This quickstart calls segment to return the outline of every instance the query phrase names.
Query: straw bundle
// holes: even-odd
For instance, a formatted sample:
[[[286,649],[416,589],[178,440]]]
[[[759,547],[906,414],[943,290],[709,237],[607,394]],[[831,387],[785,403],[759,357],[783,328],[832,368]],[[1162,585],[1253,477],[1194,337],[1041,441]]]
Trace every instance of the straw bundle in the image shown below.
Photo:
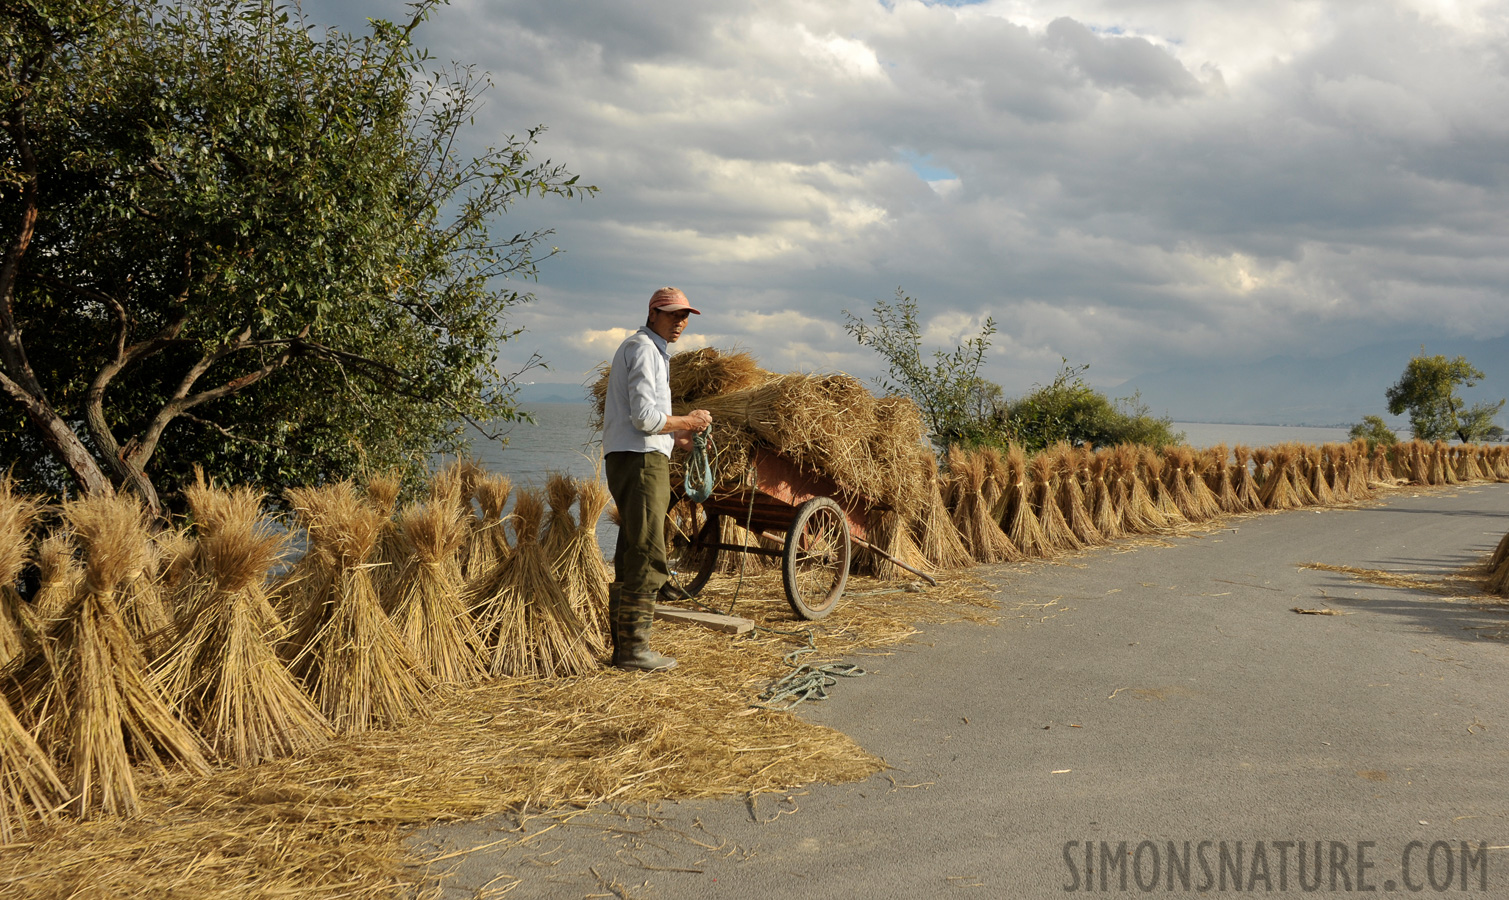
[[[122,619],[128,631],[151,661],[173,640],[175,624],[173,614],[163,593],[160,580],[162,561],[158,544],[148,536],[146,541],[143,567],[131,571],[117,593],[117,600]]]
[[[1089,498],[1093,523],[1100,534],[1109,542],[1125,536],[1121,523],[1122,515],[1118,505],[1117,492],[1112,485],[1118,480],[1112,468],[1114,456],[1112,451],[1103,450],[1092,455],[1089,462],[1090,488]]]
[[[1141,455],[1142,470],[1146,472],[1145,484],[1149,496],[1159,517],[1169,526],[1185,522],[1187,518],[1175,503],[1165,479],[1165,459],[1156,451],[1150,448],[1141,448]]]
[[[1485,568],[1491,572],[1497,569],[1505,560],[1509,560],[1509,532],[1501,539],[1485,564]]]
[[[1141,473],[1142,448],[1124,443],[1113,450],[1114,464],[1126,493],[1125,501],[1121,504],[1122,518],[1122,530],[1128,534],[1151,533],[1168,526],[1168,521],[1154,502],[1147,489],[1146,482]]]
[[[1496,447],[1491,450],[1493,460],[1492,477],[1498,482],[1509,482],[1509,447]]]
[[[471,606],[477,613],[481,633],[490,654],[489,671],[495,676],[548,677],[586,674],[598,666],[587,643],[586,629],[551,572],[538,540],[544,505],[537,491],[520,491],[514,509],[515,550],[513,556],[490,575],[473,591]]]
[[[1239,444],[1232,450],[1235,461],[1233,489],[1238,502],[1240,511],[1261,511],[1263,507],[1254,473],[1251,465],[1252,451],[1245,446]]]
[[[39,506],[36,501],[16,494],[9,476],[0,476],[0,666],[20,653],[27,633],[38,632],[39,623],[31,607],[18,593],[15,586],[29,555],[31,530],[39,515]]]
[[[952,522],[975,560],[985,563],[1019,560],[1021,553],[994,521],[990,519],[983,494],[987,471],[984,455],[955,446],[950,448],[948,456],[948,478],[955,500]]]
[[[241,766],[317,749],[330,739],[330,728],[274,649],[283,627],[266,593],[267,572],[277,565],[287,546],[287,535],[275,533],[261,515],[262,495],[251,489],[216,490],[202,481],[184,490],[199,534],[200,571],[185,591],[185,627],[154,668],[154,681],[196,727],[219,756]]]
[[[1509,533],[1506,533],[1497,546],[1487,565],[1489,575],[1484,587],[1485,592],[1500,595],[1509,596]]]
[[[469,584],[485,578],[513,552],[506,538],[504,512],[513,489],[511,480],[502,474],[489,474],[475,482],[474,489],[481,518],[468,514],[465,520],[470,529],[462,550],[461,560],[464,578]]]
[[[1324,447],[1311,447],[1305,452],[1308,463],[1306,475],[1306,486],[1309,493],[1314,499],[1313,505],[1327,507],[1335,505],[1339,502],[1326,475],[1327,463]]]
[[[1228,461],[1230,457],[1226,444],[1221,444],[1207,451],[1203,463],[1207,477],[1206,482],[1210,488],[1218,508],[1222,513],[1235,513],[1243,511],[1243,504],[1236,490],[1232,467]]]
[[[52,622],[62,617],[83,579],[83,570],[77,559],[77,549],[71,537],[65,532],[55,531],[42,540],[37,552],[37,564],[39,576],[39,587],[32,600],[32,606],[44,632],[51,627]]]
[[[1057,503],[1070,530],[1083,545],[1090,546],[1103,543],[1105,539],[1094,525],[1093,518],[1085,501],[1081,479],[1087,474],[1082,455],[1068,444],[1059,444],[1054,455],[1059,471]]]
[[[708,347],[672,355],[668,366],[670,391],[673,403],[688,402],[754,387],[774,376],[759,366],[753,356],[746,352],[723,353],[714,348]]]
[[[395,625],[382,608],[370,575],[369,560],[382,526],[382,515],[358,499],[349,483],[339,483],[324,492],[311,525],[323,564],[329,565],[328,577],[320,579],[328,593],[310,600],[303,630],[316,623],[319,627],[301,648],[294,669],[305,678],[317,706],[339,733],[359,732],[406,723],[421,704],[431,680],[417,661]]]
[[[393,518],[396,508],[397,499],[402,487],[401,476],[396,471],[370,474],[364,486],[365,497],[368,503],[381,518],[381,527],[370,562],[372,566],[371,577],[380,598],[390,596],[392,586],[406,561],[408,550]]]
[[[144,763],[161,773],[174,763],[203,774],[209,770],[197,736],[175,716],[147,678],[142,653],[128,632],[119,607],[119,593],[151,563],[145,512],[133,498],[94,496],[64,505],[64,518],[86,554],[86,577],[45,643],[32,645],[15,665],[7,688],[13,709],[32,722],[39,746],[64,762],[73,796],[70,805],[82,817],[101,809],[107,813],[130,815],[139,803],[131,763]]]
[[[563,587],[573,610],[583,624],[591,652],[603,652],[606,648],[605,641],[611,630],[607,612],[607,585],[611,579],[597,540],[597,525],[609,500],[609,490],[601,480],[579,481],[576,487],[577,520],[573,534],[563,551],[556,558],[553,572]]]
[[[1443,441],[1437,441],[1434,447],[1433,457],[1431,465],[1432,476],[1438,480],[1432,483],[1452,485],[1460,482],[1456,475],[1455,468],[1449,463],[1451,451],[1447,444]]]
[[[981,492],[992,521],[999,522],[1005,506],[1007,489],[1011,483],[1010,474],[1002,454],[997,448],[988,446],[977,449],[985,466],[985,481]]]
[[[893,558],[917,570],[927,572],[933,571],[935,567],[925,556],[912,535],[904,516],[892,510],[877,510],[871,512],[866,524],[870,543]],[[888,559],[861,547],[857,557],[861,573],[866,572],[879,580],[888,581],[904,580],[914,577]]]
[[[1358,439],[1350,444],[1347,456],[1349,493],[1355,499],[1363,499],[1372,493],[1370,477],[1371,463],[1366,440]]]
[[[0,843],[7,844],[28,832],[28,820],[34,815],[44,822],[55,821],[54,810],[66,804],[68,793],[51,762],[16,716],[9,702],[0,693]]]
[[[1396,481],[1395,470],[1390,458],[1390,450],[1380,443],[1374,450],[1372,464],[1372,470],[1369,476],[1369,486],[1375,483],[1391,487]]]
[[[909,507],[921,513],[911,517],[908,523],[912,537],[919,551],[931,568],[946,570],[966,567],[972,565],[972,558],[958,531],[954,526],[942,498],[935,460],[930,450],[922,449],[914,461],[914,482],[925,489],[924,498],[919,506]],[[905,516],[907,507],[897,509],[898,514]],[[897,543],[903,550],[904,544]]]
[[[1019,445],[1009,444],[1005,460],[1007,473],[1005,517],[1002,522],[1002,529],[1021,552],[1027,557],[1047,557],[1054,550],[1043,531],[1032,503],[1032,488],[1028,478],[1027,464],[1024,451]]]
[[[576,481],[571,476],[558,472],[548,473],[545,491],[549,512],[546,518],[540,541],[541,548],[553,569],[557,560],[573,540],[577,528],[570,509],[576,501],[578,488]]]
[[[1203,470],[1203,461],[1193,449],[1186,446],[1182,448],[1179,457],[1183,476],[1194,509],[1207,520],[1217,517],[1222,511],[1218,498],[1207,483]]]
[[[1032,458],[1029,469],[1032,480],[1032,506],[1041,528],[1045,543],[1052,550],[1081,550],[1084,545],[1070,529],[1057,502],[1057,492],[1055,488],[1055,460],[1048,452],[1040,452]]]
[[[470,612],[461,598],[463,584],[458,553],[468,534],[468,515],[448,496],[405,507],[399,519],[399,530],[404,542],[406,560],[394,585],[389,609],[396,627],[420,666],[439,684],[470,684],[482,678],[481,641]]]
[[[1260,497],[1263,507],[1270,510],[1281,510],[1294,509],[1301,506],[1300,500],[1294,489],[1294,483],[1289,474],[1294,462],[1294,453],[1287,445],[1270,450],[1271,467],[1262,485]]]
[[[356,503],[349,481],[317,487],[292,488],[285,491],[285,498],[306,538],[306,552],[277,582],[272,593],[273,601],[281,619],[291,624],[284,654],[293,659],[292,671],[302,679],[313,660],[302,653],[328,619],[336,571],[334,546],[337,536],[334,517],[343,500],[348,505]]]

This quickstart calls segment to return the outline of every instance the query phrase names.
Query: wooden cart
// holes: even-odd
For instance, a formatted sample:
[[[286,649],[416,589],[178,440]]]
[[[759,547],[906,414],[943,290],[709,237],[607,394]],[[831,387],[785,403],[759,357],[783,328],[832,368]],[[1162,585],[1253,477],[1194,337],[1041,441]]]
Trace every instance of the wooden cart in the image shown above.
[[[885,504],[847,492],[826,476],[802,470],[788,458],[757,447],[752,454],[755,489],[717,487],[707,501],[693,506],[700,509],[701,523],[686,545],[673,554],[672,573],[688,596],[696,596],[715,572],[721,552],[736,552],[781,557],[785,596],[796,614],[807,620],[821,619],[836,607],[847,582],[854,544],[860,545],[935,585],[933,578],[899,561],[868,542],[866,524],[870,512],[889,509]],[[726,517],[778,546],[732,544],[722,541],[722,521]]]

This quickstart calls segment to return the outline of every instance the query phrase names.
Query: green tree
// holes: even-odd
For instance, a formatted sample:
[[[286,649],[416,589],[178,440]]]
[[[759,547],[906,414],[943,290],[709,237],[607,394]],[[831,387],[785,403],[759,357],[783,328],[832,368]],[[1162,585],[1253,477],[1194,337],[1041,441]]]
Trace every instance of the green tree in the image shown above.
[[[1473,387],[1485,374],[1461,356],[1449,360],[1443,355],[1425,356],[1422,348],[1421,353],[1410,360],[1399,380],[1386,391],[1389,412],[1397,416],[1408,411],[1414,438],[1428,441],[1443,440],[1454,436],[1466,444],[1484,439],[1494,425],[1493,420],[1506,403],[1502,398],[1498,403],[1480,403],[1466,409],[1458,393],[1458,386]]]
[[[360,37],[308,28],[270,0],[0,0],[0,64],[7,73],[0,100],[0,389],[13,403],[0,420],[0,451],[34,487],[105,492],[127,485],[157,508],[157,483],[174,483],[196,462],[218,477],[260,481],[270,488],[343,476],[359,466],[387,466],[460,444],[459,422],[516,419],[510,376],[497,370],[498,344],[514,336],[506,312],[528,298],[505,279],[534,277],[547,231],[494,235],[496,218],[523,197],[590,195],[562,166],[532,159],[538,129],[467,159],[455,150],[488,84],[467,67],[436,67],[412,36],[438,3],[422,0],[406,25],[377,21]]]
[[[1351,426],[1349,433],[1349,437],[1354,440],[1361,438],[1367,441],[1369,453],[1381,445],[1386,447],[1395,445],[1399,442],[1396,433],[1380,416],[1369,415],[1363,417],[1362,421]]]
[[[846,329],[861,345],[871,347],[887,361],[888,375],[875,380],[887,393],[908,395],[918,406],[933,440],[941,449],[955,443],[977,441],[999,401],[1001,388],[981,378],[978,373],[996,328],[992,317],[986,319],[979,334],[948,352],[933,349],[930,363],[924,356],[916,301],[897,288],[895,303],[877,300],[872,308],[873,323],[845,311]]]
[[[1087,365],[1073,366],[1063,359],[1063,365],[1053,382],[1010,402],[995,430],[1033,452],[1063,440],[1074,444],[1089,443],[1100,446],[1131,443],[1160,447],[1181,442],[1184,435],[1173,430],[1171,419],[1154,417],[1138,395],[1113,401],[1083,381],[1083,373],[1089,369]]]

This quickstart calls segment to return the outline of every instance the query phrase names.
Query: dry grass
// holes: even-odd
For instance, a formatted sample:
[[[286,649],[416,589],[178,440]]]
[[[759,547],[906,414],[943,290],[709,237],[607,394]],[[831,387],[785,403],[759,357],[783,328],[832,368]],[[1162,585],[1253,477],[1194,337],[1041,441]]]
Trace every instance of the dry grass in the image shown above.
[[[556,680],[507,679],[436,694],[425,719],[397,729],[343,737],[311,756],[216,772],[214,778],[155,778],[144,783],[138,817],[35,826],[29,839],[7,845],[0,854],[0,882],[16,900],[69,896],[86,900],[142,895],[217,900],[410,896],[413,888],[401,827],[532,807],[756,794],[818,781],[853,782],[882,769],[884,764],[842,734],[791,715],[750,708],[754,695],[782,672],[781,656],[806,642],[807,630],[824,658],[895,644],[916,633],[916,623],[989,619],[981,584],[965,576],[945,575],[939,588],[915,594],[856,577],[838,610],[818,624],[795,621],[780,591],[777,572],[743,582],[715,577],[703,598],[724,606],[738,589],[738,613],[795,636],[762,631],[737,639],[691,626],[656,623],[657,641],[682,662],[674,672],[645,675],[602,668],[580,678]]]
[[[218,491],[201,480],[185,491],[198,532],[199,569],[184,588],[185,606],[181,630],[154,668],[154,682],[195,726],[221,758],[243,766],[285,755],[312,751],[328,741],[331,729],[275,652],[283,627],[266,593],[267,575],[281,560],[288,539],[261,517],[262,494],[247,488]]]

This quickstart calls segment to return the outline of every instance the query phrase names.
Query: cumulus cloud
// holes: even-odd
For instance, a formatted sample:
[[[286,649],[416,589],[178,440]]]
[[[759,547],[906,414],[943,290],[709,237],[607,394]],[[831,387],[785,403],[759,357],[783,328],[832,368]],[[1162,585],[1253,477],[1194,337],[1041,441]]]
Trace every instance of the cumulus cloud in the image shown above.
[[[515,311],[526,332],[504,356],[539,350],[566,381],[611,353],[614,336],[639,324],[649,292],[669,281],[707,309],[687,338],[750,349],[771,368],[842,368],[871,376],[884,366],[843,331],[843,310],[863,311],[901,286],[918,299],[929,339],[955,340],[992,314],[1000,327],[986,372],[1013,392],[1052,377],[1061,357],[1091,364],[1091,378],[1109,384],[1145,371],[1205,360],[1250,361],[1281,353],[1328,355],[1399,337],[1509,332],[1509,152],[1509,7],[1498,1],[1381,0],[1376,3],[1065,0],[984,2],[655,0],[629,5],[519,0],[455,0],[418,33],[437,56],[477,63],[497,81],[475,131],[478,144],[546,123],[540,154],[567,163],[602,194],[581,204],[521,204],[505,227],[552,226],[564,254],[544,267],[535,304]],[[310,19],[340,21],[340,4],[305,2]],[[376,3],[365,14],[401,15],[400,3]]]

